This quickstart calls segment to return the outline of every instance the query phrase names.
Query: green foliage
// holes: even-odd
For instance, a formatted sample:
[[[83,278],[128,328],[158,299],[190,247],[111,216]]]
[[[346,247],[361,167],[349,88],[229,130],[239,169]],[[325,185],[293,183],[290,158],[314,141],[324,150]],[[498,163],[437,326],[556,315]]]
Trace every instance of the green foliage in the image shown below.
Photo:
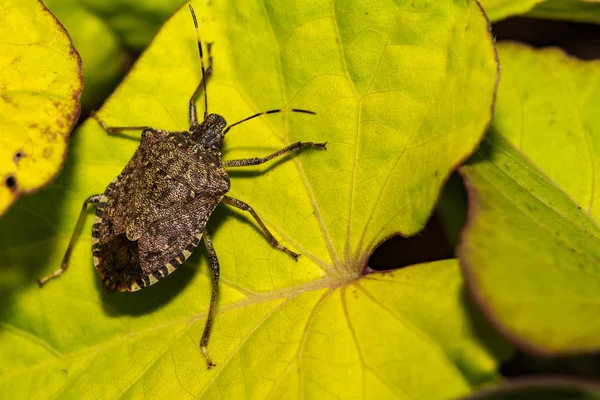
[[[132,397],[187,398],[458,398],[599,398],[597,385],[574,380],[500,383],[499,366],[514,354],[503,336],[532,354],[566,355],[599,351],[599,201],[596,195],[599,146],[600,63],[578,61],[557,50],[534,50],[518,44],[499,44],[502,74],[499,86],[496,54],[486,18],[475,0],[358,1],[194,0],[203,41],[213,43],[214,73],[208,84],[209,111],[223,115],[231,123],[258,111],[282,107],[311,108],[317,116],[287,113],[262,117],[233,128],[224,140],[223,159],[263,156],[296,141],[328,141],[328,152],[306,150],[278,162],[245,169],[231,169],[232,195],[251,204],[282,243],[303,254],[297,263],[270,246],[253,220],[242,212],[220,205],[208,223],[221,266],[220,294],[209,349],[218,367],[207,371],[199,346],[209,301],[211,281],[205,250],[200,247],[174,275],[138,293],[105,294],[90,260],[91,209],[75,247],[69,271],[40,290],[34,280],[59,266],[84,198],[103,191],[125,165],[138,145],[140,135],[110,136],[93,120],[85,121],[73,134],[63,173],[43,192],[21,199],[0,221],[0,293],[0,398],[109,398]],[[173,130],[188,128],[187,103],[201,76],[194,29],[186,6],[171,16],[99,114],[110,126],[148,126]],[[92,105],[121,73],[126,48],[142,49],[181,0],[48,1],[83,54],[87,91],[84,104]],[[414,235],[423,229],[451,172],[468,158],[460,173],[469,190],[468,227],[458,232],[465,212],[457,178],[452,181],[440,207],[454,243],[460,241],[459,259],[417,265],[386,273],[368,270],[368,258],[377,245],[393,234]],[[51,46],[14,46],[24,58],[52,48],[38,74],[22,79],[3,72],[1,79],[31,83],[37,99],[49,76],[74,93],[78,91],[74,52],[62,61],[71,44],[38,3],[22,1],[16,9],[28,11],[5,21],[2,27],[24,25],[32,36],[53,41]],[[599,3],[582,0],[481,0],[492,21],[518,15],[598,22]],[[23,142],[37,150],[45,135],[3,136],[9,156],[0,159],[1,172],[14,170],[13,152]],[[48,179],[59,168],[62,158],[50,167],[39,163],[23,177]],[[0,98],[5,115],[21,115],[8,110],[15,93],[6,91]],[[70,123],[63,123],[55,139],[63,153]],[[53,110],[24,103],[36,116]],[[9,73],[23,73],[8,56]],[[62,111],[79,107],[72,95]]]
[[[528,15],[539,18],[560,19],[600,24],[600,2],[592,0],[547,0],[538,4]]]
[[[511,0],[481,0],[480,3],[485,10],[488,17],[492,21],[496,21],[504,19],[508,17],[525,13],[532,9],[536,4],[544,2],[546,0],[521,0],[517,1]]]
[[[595,23],[600,23],[600,2],[593,0],[486,0],[480,0],[481,5],[483,6],[489,19],[494,22],[513,16],[524,14],[530,17],[558,19]]]
[[[105,22],[82,6],[78,0],[45,0],[45,3],[57,17],[68,31],[83,61],[82,65],[85,84],[81,99],[84,110],[91,107],[100,105],[103,98],[111,93],[111,83],[114,89],[117,78],[124,73],[121,66],[124,55],[124,50],[120,44],[119,39]]]
[[[129,50],[141,52],[171,13],[181,4],[183,0],[156,0],[152,1],[126,0],[106,0],[102,1],[80,0],[45,0],[45,3],[67,29],[82,58],[85,87],[81,99],[83,110],[99,107],[116,86],[118,79],[122,78],[128,66]]]
[[[8,396],[46,397],[77,398],[84,396],[109,398],[148,390],[171,398],[189,396],[234,398],[241,393],[274,398],[342,393],[368,396],[451,397],[469,393],[474,387],[495,381],[498,360],[511,350],[485,326],[466,298],[457,263],[452,260],[385,274],[361,275],[370,251],[392,232],[416,233],[422,228],[450,171],[475,148],[489,119],[498,67],[486,21],[476,3],[392,6],[373,4],[370,10],[350,1],[332,7],[325,1],[293,9],[280,3],[247,3],[242,9],[225,2],[195,2],[204,39],[214,43],[215,73],[208,86],[210,111],[224,114],[232,122],[260,110],[284,106],[314,109],[318,116],[294,115],[269,116],[235,128],[226,137],[225,159],[262,155],[298,140],[328,140],[328,152],[306,151],[281,163],[232,173],[232,195],[250,203],[282,241],[303,254],[298,264],[272,248],[248,217],[222,207],[208,224],[223,269],[219,308],[209,347],[218,367],[207,372],[198,345],[208,304],[210,282],[202,249],[172,277],[143,291],[109,296],[101,292],[90,264],[90,219],[78,241],[68,273],[39,290],[32,279],[57,268],[84,197],[101,191],[119,173],[135,149],[138,141],[109,136],[93,121],[87,121],[74,135],[71,154],[60,179],[44,195],[44,205],[35,196],[26,200],[2,221],[15,230],[2,233],[2,258],[10,260],[5,272],[14,279],[5,290],[11,300],[1,314],[4,328],[1,392]],[[122,85],[99,113],[110,125],[148,125],[170,129],[187,128],[187,100],[201,77],[191,17],[185,8],[169,20]],[[26,227],[17,225],[31,209],[38,215]]]
[[[600,399],[600,385],[574,379],[558,378],[529,378],[527,379],[521,379],[511,383],[505,384],[493,389],[484,390],[475,395],[468,397],[468,400],[567,400],[571,399],[588,400],[596,400]]]
[[[522,46],[508,44],[499,46],[503,72],[491,133],[468,165],[462,168],[470,193],[471,221],[466,230],[460,254],[477,297],[499,326],[517,341],[537,352],[556,354],[594,351],[600,348],[600,321],[595,317],[600,299],[600,234],[597,221],[600,214],[600,201],[594,192],[600,178],[594,174],[598,164],[600,122],[596,112],[600,99],[600,63],[577,61],[556,50],[538,51]]]

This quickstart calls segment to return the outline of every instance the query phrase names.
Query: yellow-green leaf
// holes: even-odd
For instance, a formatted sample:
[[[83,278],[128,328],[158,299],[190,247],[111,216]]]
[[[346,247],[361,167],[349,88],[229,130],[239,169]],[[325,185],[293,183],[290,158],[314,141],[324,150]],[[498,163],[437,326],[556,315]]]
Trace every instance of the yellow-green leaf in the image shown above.
[[[597,317],[600,301],[600,231],[597,226],[600,215],[600,200],[597,194],[600,145],[600,121],[597,110],[600,99],[600,63],[578,61],[555,49],[541,51],[513,44],[498,46],[503,70],[491,133],[473,160],[462,169],[470,193],[471,213],[469,225],[464,234],[460,254],[474,293],[497,326],[525,348],[544,353],[572,353],[597,351],[600,347],[600,322]]]
[[[136,396],[226,398],[369,397],[455,397],[496,379],[497,358],[508,350],[479,320],[466,299],[456,260],[418,266],[396,272],[363,275],[369,254],[381,240],[395,232],[414,234],[422,228],[450,171],[475,148],[489,120],[497,76],[497,64],[487,22],[475,1],[393,3],[352,1],[316,1],[312,3],[214,0],[194,2],[203,39],[213,43],[214,74],[208,84],[209,111],[223,114],[231,123],[258,111],[282,107],[314,109],[318,115],[284,114],[262,117],[236,127],[227,134],[223,155],[225,159],[265,155],[298,140],[328,141],[328,151],[307,150],[274,163],[254,168],[231,170],[232,195],[251,204],[282,243],[303,254],[297,263],[271,246],[249,216],[221,205],[207,224],[221,265],[220,297],[209,349],[218,366],[208,372],[197,345],[203,330],[210,293],[210,278],[204,249],[198,249],[184,266],[160,283],[136,293],[104,294],[90,262],[90,217],[78,239],[69,269],[64,276],[38,290],[33,279],[58,267],[84,198],[100,191],[120,172],[138,145],[137,133],[129,140],[108,135],[91,119],[76,132],[71,158],[60,180],[48,191],[12,210],[0,231],[0,257],[8,261],[1,289],[6,295],[0,314],[4,338],[0,362],[0,392],[2,396],[59,397],[63,398]],[[201,76],[193,26],[186,7],[170,20],[99,115],[111,126],[143,125],[179,130],[188,128],[187,103]]]
[[[511,0],[480,0],[480,2],[490,20],[494,22],[511,16],[523,14],[531,10],[535,5],[544,1],[545,0],[517,0],[519,1]]]
[[[69,134],[79,115],[79,98],[82,86],[80,59],[63,27],[40,1],[9,0],[3,4],[0,16],[0,25],[2,29],[0,44],[0,116],[0,210],[1,215],[20,194],[34,191],[46,184],[57,174],[63,164]]]
[[[493,0],[479,0],[491,21],[495,22],[512,16],[523,15],[540,18],[559,19],[585,22],[596,23],[600,23],[600,2],[596,0]]]

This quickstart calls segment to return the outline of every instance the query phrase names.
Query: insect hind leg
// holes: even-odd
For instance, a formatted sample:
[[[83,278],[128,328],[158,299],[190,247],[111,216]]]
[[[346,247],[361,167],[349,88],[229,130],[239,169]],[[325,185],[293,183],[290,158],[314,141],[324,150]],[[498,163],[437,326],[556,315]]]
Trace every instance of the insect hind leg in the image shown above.
[[[220,275],[220,268],[216,253],[209,235],[205,230],[203,234],[203,239],[207,250],[210,266],[213,273],[212,288],[211,299],[203,334],[200,342],[201,350],[206,361],[208,369],[209,369],[216,365],[209,356],[207,349],[208,342],[211,329],[218,288],[218,283]]]
[[[68,267],[71,254],[77,239],[78,234],[81,229],[83,222],[85,218],[88,206],[92,203],[98,203],[103,195],[99,194],[88,197],[84,202],[74,230],[71,237],[70,241],[62,261],[60,268],[49,274],[37,280],[40,287],[41,287],[50,280],[56,278],[60,276],[66,271]]]

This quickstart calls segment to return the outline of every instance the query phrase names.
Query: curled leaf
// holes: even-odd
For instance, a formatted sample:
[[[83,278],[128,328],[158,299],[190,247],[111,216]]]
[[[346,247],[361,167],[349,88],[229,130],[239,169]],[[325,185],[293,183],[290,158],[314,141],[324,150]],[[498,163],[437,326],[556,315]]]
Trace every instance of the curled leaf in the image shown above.
[[[596,318],[600,301],[600,198],[597,194],[600,177],[596,172],[600,161],[600,121],[596,108],[600,101],[600,63],[578,61],[555,49],[539,50],[512,44],[498,46],[503,67],[496,110],[490,133],[473,159],[461,169],[470,193],[470,215],[459,253],[473,292],[491,319],[506,335],[526,349],[537,353],[550,354],[588,353],[600,350],[600,321]]]

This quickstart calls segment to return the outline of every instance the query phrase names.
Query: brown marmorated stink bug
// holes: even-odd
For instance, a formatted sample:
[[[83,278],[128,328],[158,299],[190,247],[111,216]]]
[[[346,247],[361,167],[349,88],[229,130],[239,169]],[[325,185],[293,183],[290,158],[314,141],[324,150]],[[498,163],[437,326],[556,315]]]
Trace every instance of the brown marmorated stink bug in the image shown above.
[[[202,72],[202,78],[189,102],[190,131],[168,131],[146,127],[109,127],[94,114],[99,123],[107,133],[119,133],[132,130],[142,130],[142,139],[134,155],[119,176],[110,183],[103,194],[92,195],[85,200],[60,268],[52,273],[38,280],[40,286],[64,273],[68,266],[70,257],[89,204],[98,203],[92,230],[92,244],[93,262],[100,275],[105,289],[110,292],[135,291],[148,286],[167,276],[186,260],[203,238],[213,275],[212,294],[204,331],[200,343],[201,349],[209,368],[215,365],[208,354],[207,348],[217,293],[219,276],[219,264],[210,238],[205,229],[206,223],[218,204],[222,202],[250,213],[272,245],[295,259],[299,256],[278,242],[251,207],[242,201],[225,195],[231,185],[225,168],[258,165],[290,152],[307,147],[326,149],[326,143],[296,142],[266,157],[221,161],[222,141],[226,133],[234,126],[262,115],[286,111],[315,114],[311,111],[296,109],[279,109],[258,113],[227,126],[225,119],[220,115],[207,113],[206,81],[212,72],[212,59],[208,45],[208,67],[205,71],[202,47],[195,13],[189,5],[196,32]],[[204,92],[204,121],[198,124],[195,101]]]

